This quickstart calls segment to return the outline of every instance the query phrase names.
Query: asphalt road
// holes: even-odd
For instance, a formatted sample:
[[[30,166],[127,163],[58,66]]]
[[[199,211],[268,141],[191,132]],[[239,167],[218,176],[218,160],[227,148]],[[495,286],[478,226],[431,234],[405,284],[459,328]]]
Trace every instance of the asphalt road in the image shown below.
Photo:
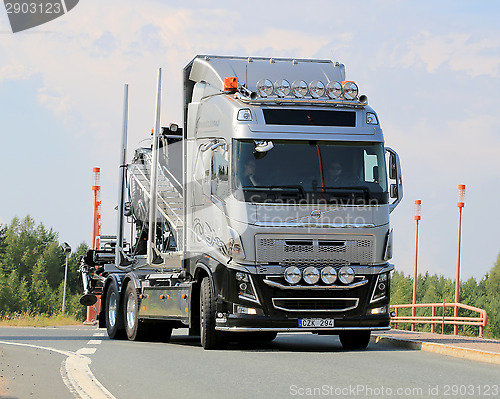
[[[337,337],[306,334],[283,334],[271,343],[246,345],[231,345],[226,351],[203,351],[197,339],[186,336],[186,329],[175,332],[170,343],[116,341],[108,339],[104,331],[93,327],[39,328],[4,328],[0,329],[0,398],[72,398],[79,397],[128,399],[133,398],[226,398],[360,397],[437,398],[500,397],[500,366],[476,362],[371,343],[366,351],[343,351]]]

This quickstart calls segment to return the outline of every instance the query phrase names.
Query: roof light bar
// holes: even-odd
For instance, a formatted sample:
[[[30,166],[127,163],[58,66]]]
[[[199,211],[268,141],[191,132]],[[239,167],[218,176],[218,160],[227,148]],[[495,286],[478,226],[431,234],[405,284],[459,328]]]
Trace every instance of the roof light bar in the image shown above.
[[[306,96],[308,92],[308,86],[306,82],[302,80],[296,80],[292,85],[292,92],[294,96],[298,98],[302,98]]]
[[[271,81],[267,79],[263,79],[258,82],[257,83],[257,92],[259,96],[265,98],[269,96],[273,93],[274,89],[274,87]]]
[[[359,96],[359,89],[355,82],[351,81],[344,81],[341,83],[337,81],[330,81],[325,85],[321,80],[314,80],[309,83],[300,79],[296,80],[291,84],[287,79],[278,79],[273,84],[271,80],[267,79],[262,79],[257,82],[256,87],[256,92],[251,92],[243,86],[239,85],[236,78],[226,78],[228,80],[226,90],[232,90],[235,84],[242,95],[256,101],[257,97],[264,99],[271,97],[275,97],[285,100],[285,97],[295,97],[295,101],[303,99],[307,101],[307,97],[313,100],[335,100],[340,104],[344,101],[356,101],[363,105],[368,103],[366,95]],[[366,123],[371,123],[376,122],[371,120]],[[266,101],[274,101],[271,98]],[[237,81],[232,81],[229,79],[234,79]]]

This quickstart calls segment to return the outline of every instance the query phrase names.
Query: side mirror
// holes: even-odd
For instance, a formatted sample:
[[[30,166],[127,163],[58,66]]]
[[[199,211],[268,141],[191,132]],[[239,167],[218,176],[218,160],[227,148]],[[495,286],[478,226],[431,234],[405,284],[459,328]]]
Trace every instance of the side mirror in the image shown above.
[[[399,157],[395,151],[388,147],[386,147],[386,150],[389,155],[388,164],[388,171],[389,179],[396,182],[389,186],[389,193],[390,197],[396,199],[391,203],[389,205],[389,211],[392,212],[396,207],[402,199],[403,195],[403,185],[401,169],[399,159]]]
[[[392,153],[391,152],[389,159],[389,175],[390,179],[394,180],[397,179],[397,164],[396,155]]]
[[[390,197],[393,198],[398,198],[398,185],[396,184],[391,184],[390,187]]]

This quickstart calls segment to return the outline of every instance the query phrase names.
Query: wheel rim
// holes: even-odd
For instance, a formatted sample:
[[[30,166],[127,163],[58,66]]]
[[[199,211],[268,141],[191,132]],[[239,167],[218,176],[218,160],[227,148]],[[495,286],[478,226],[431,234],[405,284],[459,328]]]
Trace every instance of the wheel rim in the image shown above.
[[[126,313],[127,325],[130,331],[134,328],[135,324],[135,301],[134,294],[132,293],[130,294],[129,294],[127,298]]]
[[[110,326],[110,327],[114,327],[116,323],[117,302],[116,292],[111,292],[109,298],[108,315],[108,319]]]

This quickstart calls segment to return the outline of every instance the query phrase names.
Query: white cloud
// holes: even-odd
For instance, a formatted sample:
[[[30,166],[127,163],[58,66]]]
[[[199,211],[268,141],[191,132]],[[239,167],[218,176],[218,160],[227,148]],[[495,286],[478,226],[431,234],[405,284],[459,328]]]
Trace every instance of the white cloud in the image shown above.
[[[408,50],[401,58],[401,64],[407,67],[419,62],[424,64],[428,72],[435,73],[437,69],[446,64],[453,71],[463,72],[472,77],[483,76],[500,77],[500,39],[495,37],[480,39],[468,33],[451,33],[444,35],[435,35],[428,32],[423,32],[410,39],[407,44]]]
[[[11,65],[7,65],[1,68],[0,69],[0,84],[4,81],[13,80],[25,80],[30,78],[34,74],[34,70],[22,64],[18,63],[12,63]]]

